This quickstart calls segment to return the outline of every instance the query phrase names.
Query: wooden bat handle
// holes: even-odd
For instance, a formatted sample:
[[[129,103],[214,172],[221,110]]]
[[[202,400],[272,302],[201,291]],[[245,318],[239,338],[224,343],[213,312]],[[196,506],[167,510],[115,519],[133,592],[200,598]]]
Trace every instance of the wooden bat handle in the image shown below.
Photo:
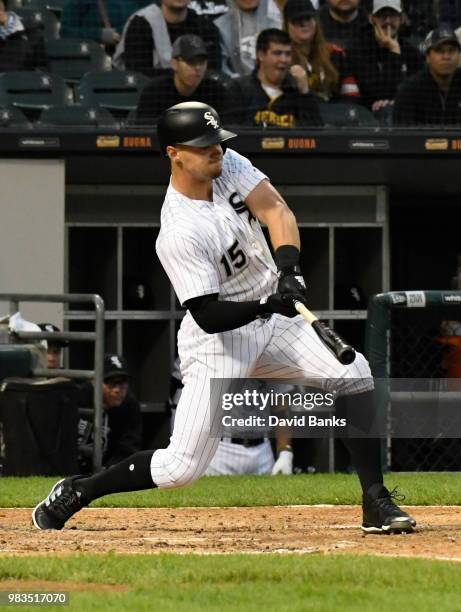
[[[294,301],[294,306],[298,313],[302,315],[306,321],[310,323],[311,324],[318,319],[301,301],[297,300]]]

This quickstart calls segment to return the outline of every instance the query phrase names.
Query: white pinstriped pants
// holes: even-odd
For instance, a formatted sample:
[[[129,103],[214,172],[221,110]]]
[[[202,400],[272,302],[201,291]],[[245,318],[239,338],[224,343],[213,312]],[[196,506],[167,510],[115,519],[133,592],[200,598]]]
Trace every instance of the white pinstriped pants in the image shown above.
[[[168,447],[154,452],[151,463],[152,479],[159,488],[184,487],[203,475],[216,451],[221,435],[221,424],[222,411],[218,409],[220,395],[228,390],[228,379],[246,378],[301,379],[308,380],[311,385],[330,391],[340,391],[344,393],[360,393],[374,388],[369,365],[362,354],[358,353],[354,362],[347,366],[340,363],[323,344],[308,323],[300,316],[291,319],[275,314],[268,320],[259,319],[235,330],[217,334],[206,334],[200,330],[188,312],[178,333],[178,347],[184,386],[177,408],[173,432]],[[213,397],[210,397],[210,379],[224,379],[220,389],[213,385]]]

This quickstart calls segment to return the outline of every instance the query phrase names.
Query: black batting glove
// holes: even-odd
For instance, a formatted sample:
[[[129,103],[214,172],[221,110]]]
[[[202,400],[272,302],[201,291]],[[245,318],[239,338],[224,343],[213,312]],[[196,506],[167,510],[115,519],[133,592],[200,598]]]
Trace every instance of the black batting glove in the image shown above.
[[[294,306],[294,301],[299,299],[299,294],[281,294],[278,293],[271,295],[267,298],[262,298],[260,302],[264,313],[277,313],[292,319],[298,314]]]
[[[275,250],[275,260],[280,273],[279,281],[278,285],[277,292],[281,294],[296,294],[300,300],[304,302],[306,298],[306,284],[301,272],[299,263],[300,253],[298,249],[293,245],[284,245]]]
[[[298,295],[300,300],[304,302],[306,298],[306,285],[303,277],[300,272],[295,272],[288,274],[284,274],[283,272],[279,279],[278,287],[277,288],[277,292],[283,295],[286,294],[293,294]]]

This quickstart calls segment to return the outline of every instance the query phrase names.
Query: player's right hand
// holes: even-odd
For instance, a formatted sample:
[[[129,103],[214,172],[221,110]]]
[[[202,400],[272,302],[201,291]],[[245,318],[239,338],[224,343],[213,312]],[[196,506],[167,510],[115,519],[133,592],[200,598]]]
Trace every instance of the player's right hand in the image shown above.
[[[298,314],[294,306],[294,300],[304,300],[299,294],[283,294],[277,293],[261,300],[261,304],[265,305],[267,313],[277,313],[287,317],[292,318]]]
[[[271,475],[276,475],[280,474],[287,475],[291,475],[293,472],[293,452],[290,450],[282,450],[279,455],[279,456],[272,469]]]

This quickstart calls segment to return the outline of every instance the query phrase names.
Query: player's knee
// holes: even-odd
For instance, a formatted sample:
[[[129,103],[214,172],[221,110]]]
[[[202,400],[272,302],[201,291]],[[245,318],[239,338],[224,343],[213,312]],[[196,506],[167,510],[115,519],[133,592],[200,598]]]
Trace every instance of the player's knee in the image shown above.
[[[183,461],[182,463],[169,473],[170,479],[169,487],[176,488],[184,487],[189,485],[202,476],[205,471],[207,466],[202,466],[196,458],[190,457],[186,465]]]

